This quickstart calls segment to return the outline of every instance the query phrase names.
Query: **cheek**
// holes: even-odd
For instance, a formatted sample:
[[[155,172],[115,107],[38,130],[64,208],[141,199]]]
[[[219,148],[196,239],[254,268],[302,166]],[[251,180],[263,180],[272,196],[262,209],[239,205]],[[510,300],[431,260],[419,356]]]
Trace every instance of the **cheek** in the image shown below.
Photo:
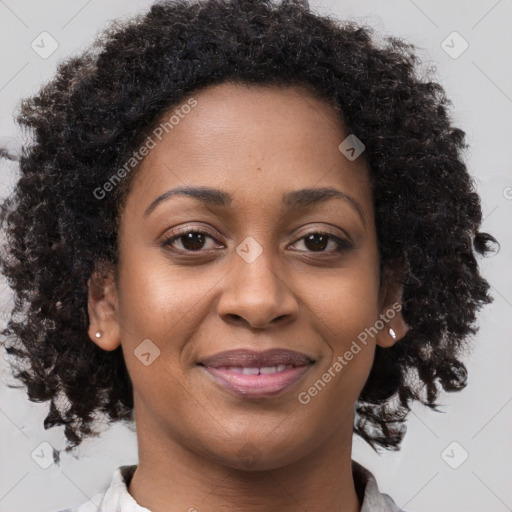
[[[205,296],[214,285],[216,281],[206,276],[191,278],[191,274],[172,269],[169,263],[146,253],[140,256],[135,249],[130,254],[126,253],[119,277],[119,322],[121,326],[121,337],[124,359],[133,384],[136,398],[144,403],[144,407],[165,420],[172,428],[179,430],[180,422],[175,417],[187,424],[186,416],[190,414],[190,392],[186,373],[182,365],[181,355],[187,340],[193,337],[200,319],[202,300],[208,300]]]
[[[144,251],[132,248],[124,258],[119,277],[119,320],[130,342],[134,341],[131,337],[144,338],[154,337],[162,346],[167,345],[170,338],[177,339],[176,332],[186,330],[191,323],[190,319],[201,306],[201,301],[206,300],[209,290],[213,288],[216,282],[213,276],[199,269],[195,272],[191,267],[180,269],[171,265],[158,250]]]
[[[181,329],[185,332],[190,324],[187,320],[197,301],[196,295],[200,291],[169,270],[169,266],[161,257],[157,258],[153,255],[159,251],[147,251],[143,254],[136,246],[124,251],[119,273],[118,320],[121,331],[121,340],[125,361],[135,387],[142,390],[158,384],[159,388],[170,379],[164,375],[153,381],[156,372],[161,373],[170,372],[174,374],[180,369],[173,363],[179,360],[179,342]]]
[[[319,320],[319,328],[324,328],[325,339],[330,340],[331,347],[340,349],[344,347],[349,339],[357,336],[366,328],[372,325],[377,321],[379,313],[379,281],[378,256],[375,251],[365,251],[361,250],[351,254],[345,261],[343,266],[322,276],[317,275],[306,283],[308,292],[303,295],[308,299],[306,305],[311,311],[313,316]]]
[[[137,247],[131,247],[124,253],[119,278],[119,321],[121,328],[121,339],[125,361],[136,392],[155,411],[162,407],[161,414],[169,414],[169,400],[175,412],[184,415],[190,403],[190,387],[194,384],[189,375],[190,354],[187,348],[192,340],[197,338],[205,327],[205,319],[212,311],[212,294],[218,293],[220,274],[214,269],[207,272],[203,268],[181,267],[173,265],[157,250],[148,251]]]
[[[324,279],[317,279],[315,287],[311,286],[307,306],[310,310],[310,314],[323,339],[329,347],[331,353],[322,363],[319,377],[325,383],[326,399],[346,404],[356,400],[368,377],[373,361],[375,346],[375,326],[380,314],[378,302],[379,285],[378,262],[375,256],[366,258],[357,255],[357,261]],[[323,384],[319,383],[316,387],[323,390]]]

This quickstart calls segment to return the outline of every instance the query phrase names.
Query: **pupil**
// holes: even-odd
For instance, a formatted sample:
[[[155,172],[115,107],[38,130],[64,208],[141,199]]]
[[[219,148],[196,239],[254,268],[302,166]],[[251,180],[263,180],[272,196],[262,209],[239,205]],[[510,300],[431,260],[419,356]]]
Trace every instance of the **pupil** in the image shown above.
[[[190,250],[197,250],[201,249],[204,244],[204,235],[200,233],[187,233],[189,234],[183,235],[184,241],[182,241],[184,247]]]
[[[305,243],[309,250],[311,248],[307,246],[309,242],[316,238],[320,238],[321,240],[319,244],[317,243],[313,243],[312,248],[312,250],[316,251],[325,249],[326,246],[328,241],[328,237],[324,235],[318,234],[313,234],[308,236],[305,240]]]

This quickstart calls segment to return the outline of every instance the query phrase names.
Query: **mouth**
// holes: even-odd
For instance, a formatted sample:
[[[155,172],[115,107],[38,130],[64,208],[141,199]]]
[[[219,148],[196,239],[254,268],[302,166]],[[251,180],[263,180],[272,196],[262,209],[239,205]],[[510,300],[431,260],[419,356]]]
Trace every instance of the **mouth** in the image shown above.
[[[274,349],[261,352],[255,352],[247,350],[234,350],[220,353],[205,359],[198,364],[217,384],[234,394],[248,398],[261,398],[273,396],[285,391],[302,378],[315,362],[312,358],[303,353],[282,349]]]

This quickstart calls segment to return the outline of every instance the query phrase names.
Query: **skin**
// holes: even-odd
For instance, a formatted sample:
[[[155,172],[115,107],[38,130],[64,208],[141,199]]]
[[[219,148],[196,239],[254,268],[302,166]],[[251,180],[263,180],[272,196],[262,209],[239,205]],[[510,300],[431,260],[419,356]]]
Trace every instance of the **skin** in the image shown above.
[[[139,463],[128,490],[139,504],[155,512],[200,511],[360,511],[361,501],[356,492],[350,466],[355,404],[371,370],[376,344],[388,348],[395,342],[387,330],[392,326],[399,339],[408,331],[399,311],[306,406],[296,398],[314,384],[347,351],[358,335],[401,301],[401,287],[385,280],[379,288],[379,264],[372,197],[366,164],[362,156],[351,162],[337,148],[347,135],[336,109],[300,87],[247,86],[228,83],[208,88],[192,96],[199,102],[143,160],[129,192],[119,227],[120,257],[117,280],[112,273],[102,278],[95,274],[89,281],[89,337],[107,352],[121,345],[133,386],[139,457]],[[232,394],[217,385],[196,362],[219,352],[236,348],[260,350],[278,347],[303,352],[317,360],[300,381],[282,393],[269,398],[247,399]],[[192,197],[174,196],[162,202],[146,217],[144,212],[155,198],[172,188],[185,185],[215,187],[233,195],[231,206],[206,205]],[[310,187],[332,187],[352,197],[359,206],[363,219],[347,199],[337,198],[289,211],[282,202],[283,193]],[[164,248],[160,243],[183,227],[210,231],[202,243],[181,238]],[[147,338],[159,348],[161,354],[146,367],[133,352]],[[235,250],[249,236],[260,245],[262,253],[249,264]],[[325,232],[350,242],[352,247],[338,252],[334,239],[308,241],[305,235]]]

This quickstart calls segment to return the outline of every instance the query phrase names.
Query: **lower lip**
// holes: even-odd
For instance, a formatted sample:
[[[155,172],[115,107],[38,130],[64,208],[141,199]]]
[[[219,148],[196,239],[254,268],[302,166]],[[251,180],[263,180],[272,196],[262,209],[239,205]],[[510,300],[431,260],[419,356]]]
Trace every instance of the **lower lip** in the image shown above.
[[[298,381],[308,370],[312,365],[291,368],[283,371],[270,374],[247,375],[234,372],[227,369],[219,369],[203,366],[201,366],[215,381],[226,389],[238,395],[250,398],[261,398],[275,395],[290,387]]]

